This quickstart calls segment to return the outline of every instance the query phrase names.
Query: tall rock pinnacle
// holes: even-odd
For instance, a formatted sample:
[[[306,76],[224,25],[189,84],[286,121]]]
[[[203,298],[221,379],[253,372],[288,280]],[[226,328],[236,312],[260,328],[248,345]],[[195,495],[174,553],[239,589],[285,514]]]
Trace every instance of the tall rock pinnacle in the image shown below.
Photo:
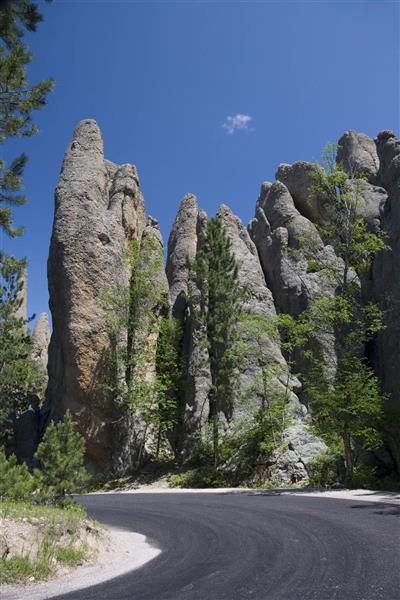
[[[68,408],[74,414],[80,429],[87,439],[87,462],[93,471],[123,469],[118,458],[121,451],[114,442],[117,416],[113,405],[102,389],[102,358],[109,344],[105,323],[104,309],[101,304],[101,294],[114,283],[129,285],[130,273],[124,257],[129,241],[141,237],[146,222],[144,204],[135,167],[127,164],[119,166],[104,160],[102,135],[95,121],[87,119],[77,125],[65,155],[58,185],[56,189],[54,222],[48,262],[50,304],[53,320],[53,330],[49,351],[49,384],[47,394],[47,408],[50,418],[60,419]]]

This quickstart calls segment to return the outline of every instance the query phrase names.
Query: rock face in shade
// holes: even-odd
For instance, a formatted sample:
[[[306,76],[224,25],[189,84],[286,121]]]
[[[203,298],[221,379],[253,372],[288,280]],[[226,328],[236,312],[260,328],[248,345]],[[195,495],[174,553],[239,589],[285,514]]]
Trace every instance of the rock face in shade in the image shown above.
[[[365,175],[370,183],[375,183],[377,178],[379,167],[379,160],[376,147],[374,140],[365,134],[352,131],[347,131],[339,140],[338,145],[337,158],[337,162],[341,164],[350,177],[354,177],[361,174]]]
[[[384,186],[388,194],[388,200],[385,206],[383,216],[383,227],[388,236],[387,242],[392,251],[382,252],[376,257],[374,264],[372,289],[374,298],[386,312],[386,329],[379,335],[374,354],[374,360],[385,391],[389,395],[387,404],[390,412],[390,419],[389,432],[391,449],[400,473],[400,358],[399,350],[400,342],[400,323],[399,319],[400,311],[400,142],[391,131],[382,131],[377,138],[377,150],[380,162],[380,167],[378,175],[379,184]]]
[[[32,343],[31,357],[38,362],[47,373],[48,357],[48,350],[50,339],[50,335],[48,317],[46,313],[41,313],[38,318],[32,333],[32,338],[33,344]]]
[[[131,423],[124,427],[124,421],[114,424],[120,417],[118,410],[101,390],[102,377],[101,368],[102,355],[109,342],[105,326],[104,311],[99,300],[102,292],[114,283],[129,285],[130,272],[123,258],[129,241],[141,237],[146,223],[144,206],[136,168],[130,164],[116,165],[104,159],[102,137],[95,120],[84,120],[78,124],[66,152],[56,192],[54,222],[48,264],[50,303],[53,319],[53,330],[49,351],[49,379],[46,408],[48,417],[58,419],[69,409],[74,415],[80,430],[87,439],[87,465],[95,472],[123,472],[130,466],[120,456],[130,456],[129,450],[134,443],[134,434],[129,433]]]

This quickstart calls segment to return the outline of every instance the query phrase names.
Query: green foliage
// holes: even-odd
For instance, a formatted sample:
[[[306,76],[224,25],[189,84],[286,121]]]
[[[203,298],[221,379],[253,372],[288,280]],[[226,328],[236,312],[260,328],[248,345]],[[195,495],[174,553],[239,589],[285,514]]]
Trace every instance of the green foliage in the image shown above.
[[[387,248],[382,231],[370,232],[362,215],[365,182],[363,174],[352,173],[352,181],[342,167],[335,162],[336,148],[331,145],[326,149],[323,161],[324,169],[315,169],[313,187],[311,193],[324,200],[329,216],[319,227],[322,237],[333,245],[342,262],[334,266],[335,275],[338,286],[336,296],[317,298],[297,321],[309,326],[310,338],[317,335],[330,335],[336,339],[337,364],[326,366],[326,359],[311,346],[301,345],[310,367],[304,378],[306,393],[311,408],[315,429],[330,444],[340,444],[345,463],[347,481],[350,485],[355,473],[356,455],[356,444],[362,444],[367,448],[377,446],[381,440],[383,398],[377,378],[367,364],[363,356],[366,343],[383,328],[383,314],[377,305],[363,302],[358,278],[368,270],[376,253]]]
[[[242,368],[246,370],[247,362],[256,360],[259,370],[253,377],[252,385],[245,390],[242,400],[256,396],[261,399],[260,406],[257,410],[251,401],[247,406],[247,411],[253,413],[253,420],[255,424],[247,433],[246,446],[253,449],[253,461],[258,457],[269,457],[282,443],[282,435],[289,422],[287,406],[291,391],[291,377],[290,370],[287,364],[282,364],[271,360],[271,352],[270,347],[271,341],[280,342],[279,329],[285,327],[286,335],[286,345],[289,349],[289,326],[294,330],[295,320],[289,321],[289,316],[271,319],[264,316],[246,313],[241,315],[240,326],[240,334],[241,342],[238,349],[242,357]]]
[[[130,411],[138,416],[143,424],[142,452],[150,432],[157,434],[155,452],[157,458],[162,445],[178,421],[178,398],[180,391],[182,372],[181,357],[182,329],[177,321],[166,316],[168,309],[168,302],[162,274],[164,270],[163,259],[163,249],[156,235],[150,232],[140,240],[136,240],[131,243],[125,257],[126,265],[131,275],[128,287],[118,284],[107,290],[101,295],[101,304],[106,313],[106,321],[110,342],[110,346],[105,355],[105,364],[107,376],[103,387],[111,398],[126,411]],[[126,338],[126,344],[120,342]],[[156,367],[153,375],[154,362]]]
[[[355,465],[351,481],[350,483],[353,488],[357,489],[361,489],[374,490],[379,489],[379,482],[374,469],[369,467],[364,464],[360,463]]]
[[[323,198],[325,208],[329,216],[325,221],[318,226],[322,238],[333,245],[338,255],[343,259],[345,269],[334,267],[344,291],[348,285],[354,282],[354,273],[360,275],[368,270],[376,253],[387,248],[384,231],[370,232],[362,214],[365,203],[363,196],[365,189],[365,179],[363,174],[355,172],[351,174],[352,180],[342,166],[336,163],[336,147],[330,143],[325,150],[322,163],[323,169],[313,169],[313,185],[311,189],[311,196],[317,199]]]
[[[181,350],[183,339],[183,332],[181,324],[175,318],[163,318],[160,323],[156,354],[156,378],[155,382],[157,402],[156,424],[158,429],[156,455],[158,458],[162,436],[170,432],[178,423],[180,419],[179,409],[180,410],[179,400],[182,388],[182,376],[183,370]]]
[[[343,443],[343,451],[345,458],[348,475],[351,479],[354,463],[354,451],[353,447],[355,439],[361,441],[366,448],[373,448],[378,446],[381,441],[380,429],[382,414],[382,396],[377,378],[372,371],[360,357],[348,357],[340,359],[335,378],[333,383],[326,382],[320,377],[318,382],[316,377],[309,379],[307,389],[311,399],[315,427],[320,434],[329,437],[333,434],[340,437]]]
[[[335,456],[328,452],[326,453],[322,453],[314,457],[307,465],[307,469],[309,476],[309,481],[310,485],[320,487],[328,487],[333,485],[337,480],[335,465]]]
[[[60,504],[68,504],[68,496],[77,490],[78,486],[87,480],[87,473],[83,466],[85,450],[85,440],[75,429],[71,415],[68,410],[61,422],[57,423],[51,422],[48,426],[41,442],[34,457],[40,462],[40,470],[35,470],[35,475],[38,481],[40,496],[48,501]]]
[[[18,464],[15,456],[13,455],[6,457],[4,449],[0,448],[0,498],[1,500],[5,499],[19,501],[29,500],[35,488],[35,481],[25,464]]]
[[[32,341],[27,329],[27,321],[18,315],[21,306],[24,281],[22,276],[25,268],[25,262],[0,253],[0,442],[4,443],[14,432],[14,417],[28,408],[28,399],[30,395],[40,394],[43,390],[45,379],[45,374],[41,366],[29,357]]]
[[[232,409],[232,404],[237,392],[236,377],[238,359],[234,350],[238,334],[238,325],[243,295],[238,279],[238,268],[231,247],[231,243],[225,232],[221,220],[217,217],[208,221],[206,231],[201,242],[201,248],[194,262],[190,265],[191,275],[200,293],[199,303],[194,297],[190,299],[191,309],[199,323],[204,328],[211,376],[211,387],[209,393],[209,403],[210,419],[213,425],[213,440],[214,463],[218,465],[219,427],[219,412],[223,410],[228,411]]]
[[[32,60],[32,56],[28,48],[22,41],[24,30],[35,31],[38,23],[43,19],[38,10],[37,5],[27,0],[17,0],[13,2],[3,2],[0,11],[0,143],[4,142],[7,138],[19,136],[30,136],[36,133],[38,129],[32,120],[32,113],[46,105],[46,98],[53,86],[52,80],[44,80],[34,85],[29,85],[27,74],[27,67]],[[13,237],[22,233],[24,228],[17,228],[13,227],[12,206],[22,205],[26,200],[25,196],[15,193],[20,191],[22,187],[22,173],[27,160],[26,154],[22,154],[7,167],[4,161],[0,159],[0,227],[9,235]]]
[[[317,272],[321,271],[322,267],[320,263],[316,260],[309,260],[307,266],[307,273],[317,273]]]
[[[5,204],[7,206],[0,205],[0,228],[4,230],[9,236],[14,237],[21,235],[24,231],[23,227],[14,228],[12,218],[12,206],[19,206],[25,203],[26,199],[25,195],[17,194],[22,188],[22,179],[23,171],[27,161],[27,156],[23,154],[9,164],[11,165],[7,168],[4,161],[0,160],[0,203]]]
[[[162,248],[156,236],[151,234],[140,240],[133,240],[130,244],[125,256],[125,263],[131,275],[129,285],[118,283],[104,290],[100,297],[100,304],[106,314],[106,325],[110,341],[109,348],[104,358],[107,375],[103,387],[110,393],[111,397],[119,399],[128,408],[135,408],[137,395],[146,394],[145,387],[133,390],[134,380],[142,379],[155,351],[155,345],[150,342],[157,337],[160,315],[167,303],[163,282],[159,279],[163,268],[163,255]],[[126,343],[120,342],[126,337]]]
[[[175,474],[170,477],[169,481],[170,487],[189,488],[193,488],[197,489],[206,488],[215,488],[227,486],[230,482],[226,475],[216,470],[213,464],[206,464],[199,467],[193,468],[178,474]]]

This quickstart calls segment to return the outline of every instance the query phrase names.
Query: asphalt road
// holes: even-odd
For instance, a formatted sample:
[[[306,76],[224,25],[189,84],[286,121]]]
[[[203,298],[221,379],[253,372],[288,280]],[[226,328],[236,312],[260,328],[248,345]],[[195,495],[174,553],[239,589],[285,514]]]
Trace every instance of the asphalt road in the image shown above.
[[[93,495],[80,498],[90,515],[104,523],[133,530],[145,535],[164,552],[142,568],[102,584],[57,597],[67,600],[325,600],[400,600],[400,538],[399,507],[381,503],[294,496],[280,496],[270,492],[243,493],[137,494]]]

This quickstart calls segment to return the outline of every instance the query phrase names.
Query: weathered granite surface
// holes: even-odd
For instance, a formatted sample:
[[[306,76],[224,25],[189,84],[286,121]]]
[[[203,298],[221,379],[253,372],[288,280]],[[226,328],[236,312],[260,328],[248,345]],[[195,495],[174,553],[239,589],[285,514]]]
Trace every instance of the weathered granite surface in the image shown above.
[[[129,285],[130,272],[124,256],[129,241],[141,238],[146,222],[144,205],[136,168],[130,164],[116,165],[104,159],[102,135],[95,121],[87,119],[78,124],[66,152],[55,197],[55,212],[48,264],[50,303],[53,320],[53,329],[49,351],[49,383],[47,393],[47,418],[60,419],[67,409],[73,413],[79,428],[87,440],[87,464],[94,471],[121,471],[130,466],[119,455],[130,455],[129,448],[135,444],[134,435],[125,437],[121,447],[121,411],[102,389],[102,356],[109,343],[105,323],[105,316],[100,300],[102,292],[114,282]]]

